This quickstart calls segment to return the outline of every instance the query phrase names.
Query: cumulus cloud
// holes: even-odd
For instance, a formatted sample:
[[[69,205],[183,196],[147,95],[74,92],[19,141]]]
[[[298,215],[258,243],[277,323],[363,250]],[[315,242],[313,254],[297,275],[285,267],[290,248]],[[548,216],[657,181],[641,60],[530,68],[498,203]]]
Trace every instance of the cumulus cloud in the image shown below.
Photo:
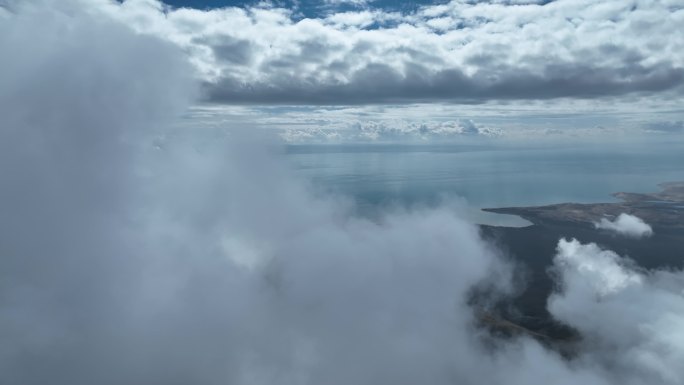
[[[622,213],[612,221],[606,218],[603,218],[598,222],[594,224],[596,229],[602,229],[612,231],[624,236],[636,238],[639,238],[651,236],[653,233],[651,226],[644,222],[641,218],[626,213]]]
[[[608,250],[602,250],[594,244],[583,245],[576,240],[561,240],[558,245],[558,254],[554,260],[561,284],[559,292],[549,299],[549,309],[554,316],[576,328],[584,337],[583,344],[585,352],[582,361],[588,364],[612,369],[612,383],[621,383],[625,377],[632,383],[673,384],[684,382],[684,366],[680,365],[684,357],[683,331],[684,327],[684,274],[680,271],[645,271],[636,267],[629,261]]]
[[[368,143],[391,142],[415,142],[438,141],[443,143],[451,140],[476,137],[494,137],[502,135],[502,131],[497,129],[477,124],[469,119],[464,120],[436,122],[429,121],[420,123],[403,120],[383,121],[356,121],[341,129],[327,129],[319,127],[301,128],[293,128],[285,130],[280,136],[289,143],[317,142]]]
[[[554,315],[597,340],[586,344],[571,361],[524,336],[487,345],[467,300],[474,285],[490,284],[503,294],[509,290],[510,267],[498,257],[498,252],[479,238],[477,229],[445,209],[390,213],[373,222],[354,217],[343,200],[312,194],[305,183],[293,177],[261,138],[223,129],[192,131],[169,129],[168,119],[181,112],[195,90],[188,65],[176,46],[138,33],[97,12],[102,2],[72,1],[19,3],[0,27],[0,52],[4,52],[0,76],[0,256],[0,382],[11,384],[348,384],[352,383],[435,384],[526,384],[542,381],[560,384],[681,383],[681,318],[681,273],[641,272],[620,263],[614,255],[589,246],[560,244],[557,262],[563,287],[549,305]],[[587,270],[595,253],[603,260]],[[33,49],[21,49],[29,37]]]
[[[221,131],[211,133],[175,132],[163,129],[166,116],[177,112],[194,90],[181,54],[171,45],[134,33],[113,20],[92,18],[87,2],[71,1],[52,5],[20,5],[11,20],[1,25],[0,50],[8,53],[0,75],[1,137],[0,248],[0,382],[27,384],[220,384],[421,382],[448,383],[453,377],[473,382],[484,368],[472,370],[480,354],[470,354],[478,332],[466,301],[469,287],[492,274],[507,274],[495,261],[495,252],[479,239],[476,228],[446,210],[389,215],[378,224],[350,216],[344,202],[317,198],[287,173],[258,138],[239,140]],[[18,50],[29,36],[35,44],[33,50]]]
[[[678,116],[678,105],[671,100],[667,102],[655,102],[656,98],[635,104],[612,102],[597,108],[595,102],[584,100],[540,101],[517,102],[509,104],[492,102],[483,104],[454,106],[446,103],[423,104],[343,106],[246,106],[206,104],[194,106],[187,116],[188,126],[242,126],[281,131],[284,137],[300,137],[323,142],[330,140],[355,140],[360,127],[375,126],[393,128],[408,135],[394,136],[401,140],[419,140],[462,141],[475,138],[495,137],[504,139],[584,141],[611,140],[616,136],[638,138],[642,141],[647,139],[643,134],[646,129],[655,140],[660,140],[662,136],[647,128],[653,122],[662,121],[664,115]],[[426,126],[429,134],[441,126],[457,126],[469,120],[473,121],[478,135],[462,135],[456,129],[445,135],[421,135],[417,127]]]
[[[684,10],[677,1],[623,1],[559,0],[551,2],[521,1],[494,1],[476,2],[455,0],[446,4],[426,6],[406,13],[389,12],[373,8],[350,12],[334,12],[319,17],[299,18],[289,9],[270,7],[229,7],[211,10],[171,9],[154,0],[129,0],[120,5],[101,6],[103,12],[112,14],[137,28],[169,40],[182,47],[195,64],[203,79],[208,100],[227,103],[284,104],[348,104],[440,101],[481,102],[488,100],[571,98],[592,98],[633,94],[651,95],[669,91],[679,99],[684,81],[684,62],[678,53],[684,49],[680,25],[684,22]]]

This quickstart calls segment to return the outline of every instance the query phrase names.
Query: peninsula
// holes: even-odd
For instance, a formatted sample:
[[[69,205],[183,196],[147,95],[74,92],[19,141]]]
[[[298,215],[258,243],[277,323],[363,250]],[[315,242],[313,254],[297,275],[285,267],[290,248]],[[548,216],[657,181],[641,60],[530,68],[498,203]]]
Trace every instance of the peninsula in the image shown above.
[[[564,238],[574,238],[583,243],[594,243],[605,249],[613,250],[621,256],[630,258],[645,269],[666,268],[680,269],[684,267],[684,182],[661,183],[662,191],[655,193],[639,193],[621,192],[613,194],[620,202],[587,204],[565,203],[534,207],[513,207],[484,209],[489,212],[517,215],[531,222],[530,226],[520,228],[480,225],[482,236],[493,243],[517,265],[521,289],[518,295],[500,306],[496,316],[535,333],[548,336],[555,340],[565,340],[574,336],[573,331],[554,321],[546,309],[546,300],[555,288],[549,272],[559,239]],[[596,228],[596,223],[603,219],[612,220],[623,213],[639,217],[653,228],[652,236],[638,239],[626,237],[611,231]]]

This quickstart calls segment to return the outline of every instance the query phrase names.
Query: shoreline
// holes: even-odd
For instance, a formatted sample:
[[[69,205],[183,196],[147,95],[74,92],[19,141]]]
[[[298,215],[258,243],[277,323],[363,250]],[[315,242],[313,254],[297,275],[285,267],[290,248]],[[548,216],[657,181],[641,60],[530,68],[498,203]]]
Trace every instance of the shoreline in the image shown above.
[[[561,238],[576,239],[584,244],[593,243],[604,249],[612,250],[622,257],[628,257],[643,269],[684,269],[684,182],[670,182],[661,184],[662,191],[655,193],[615,193],[614,196],[621,198],[622,202],[586,204],[565,203],[542,206],[522,207],[488,208],[482,211],[500,214],[518,215],[533,223],[526,227],[514,227],[479,225],[483,237],[497,246],[502,253],[514,261],[524,286],[516,297],[508,299],[498,307],[495,316],[537,333],[548,336],[555,341],[564,341],[574,336],[573,331],[566,326],[556,322],[546,309],[547,299],[556,289],[548,269],[552,266],[558,242]],[[629,238],[607,230],[597,229],[594,224],[602,218],[613,218],[621,213],[625,213],[637,216],[653,227],[653,235],[642,238]]]
[[[662,188],[660,192],[646,193],[616,192],[610,195],[620,200],[616,202],[586,203],[563,203],[539,206],[517,207],[485,208],[480,210],[490,213],[519,216],[537,226],[556,225],[567,225],[594,228],[594,224],[602,219],[613,219],[623,213],[637,216],[657,230],[669,233],[684,233],[684,181],[677,182],[665,182],[657,185]]]

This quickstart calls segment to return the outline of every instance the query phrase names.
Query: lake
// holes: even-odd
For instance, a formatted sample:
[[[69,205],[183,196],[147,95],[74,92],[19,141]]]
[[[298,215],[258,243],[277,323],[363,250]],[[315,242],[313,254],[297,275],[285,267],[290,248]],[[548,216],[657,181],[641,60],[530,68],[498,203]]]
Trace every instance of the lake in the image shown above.
[[[408,145],[386,144],[339,144],[289,145],[286,149],[287,158],[297,173],[312,181],[314,185],[326,191],[351,197],[362,214],[368,214],[389,206],[413,207],[434,205],[447,199],[463,202],[465,216],[477,223],[513,226],[526,225],[525,221],[520,218],[480,212],[479,208],[490,207],[525,206],[567,202],[585,203],[615,201],[609,194],[619,191],[640,192],[656,191],[658,182],[684,180],[684,149],[679,142],[627,143],[614,144],[578,143],[563,145],[555,142],[551,145],[537,144],[438,145],[434,144]]]

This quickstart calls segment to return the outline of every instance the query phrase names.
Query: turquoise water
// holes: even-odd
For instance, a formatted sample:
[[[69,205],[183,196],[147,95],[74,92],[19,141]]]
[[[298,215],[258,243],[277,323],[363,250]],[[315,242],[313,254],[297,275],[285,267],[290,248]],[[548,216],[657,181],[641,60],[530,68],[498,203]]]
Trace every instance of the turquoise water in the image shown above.
[[[609,194],[619,191],[644,192],[659,190],[656,184],[667,181],[684,180],[684,147],[678,143],[641,143],[626,145],[562,145],[556,144],[543,146],[501,145],[495,146],[421,145],[293,145],[286,148],[287,158],[298,173],[310,180],[321,189],[351,197],[362,212],[393,205],[398,206],[434,205],[446,198],[460,201],[469,207],[468,214],[474,222],[507,225],[523,225],[518,220],[495,215],[479,214],[479,208],[490,207],[523,206],[568,202],[590,203],[616,201]]]

